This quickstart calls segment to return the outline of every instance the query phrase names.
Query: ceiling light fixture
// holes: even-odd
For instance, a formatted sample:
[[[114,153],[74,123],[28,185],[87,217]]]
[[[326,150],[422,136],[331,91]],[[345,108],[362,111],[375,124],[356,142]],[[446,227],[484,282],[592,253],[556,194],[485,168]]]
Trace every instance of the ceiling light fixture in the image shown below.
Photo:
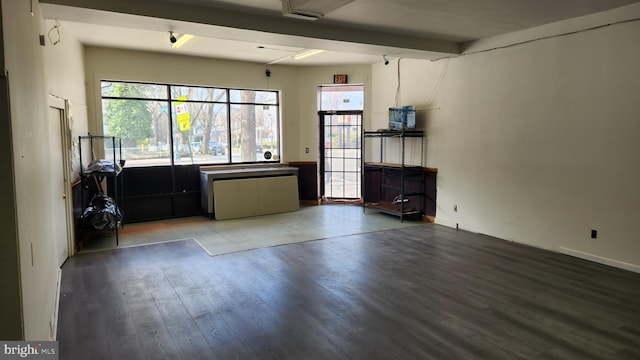
[[[281,57],[271,61],[266,64],[267,65],[272,65],[286,60],[291,58],[291,55],[287,55],[282,57]]]
[[[172,34],[172,38],[170,38],[171,42],[172,42],[171,47],[174,48],[179,48],[189,41],[194,37],[194,35],[188,34],[183,34],[177,38]]]
[[[318,49],[310,49],[295,55],[293,57],[294,60],[300,60],[304,58],[318,54],[324,52],[324,50]]]

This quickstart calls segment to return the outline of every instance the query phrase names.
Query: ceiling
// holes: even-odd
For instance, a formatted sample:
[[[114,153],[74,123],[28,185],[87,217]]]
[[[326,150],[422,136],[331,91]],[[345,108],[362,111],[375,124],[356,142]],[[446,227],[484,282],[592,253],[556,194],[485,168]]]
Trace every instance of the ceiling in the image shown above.
[[[384,54],[391,59],[400,57],[430,59],[460,52],[465,44],[476,40],[599,12],[638,2],[639,0],[361,0],[283,0],[296,4],[324,6],[332,2],[340,2],[338,8],[324,12],[322,17],[314,21],[304,20],[283,16],[283,4],[280,0],[40,0],[44,18],[59,20],[83,43],[88,45],[174,53],[264,63],[275,63],[293,65],[364,64],[381,62]],[[194,34],[195,38],[179,49],[169,47],[169,29],[179,35],[185,33]],[[325,49],[323,53],[300,60],[293,60],[291,56],[310,48]]]

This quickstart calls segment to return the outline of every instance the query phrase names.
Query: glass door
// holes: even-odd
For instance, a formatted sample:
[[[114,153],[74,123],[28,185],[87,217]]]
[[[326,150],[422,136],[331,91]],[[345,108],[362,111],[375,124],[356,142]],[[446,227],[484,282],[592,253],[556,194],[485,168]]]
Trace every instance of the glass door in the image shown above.
[[[320,131],[320,173],[322,197],[329,200],[344,199],[359,199],[361,195],[361,157],[362,135],[362,125],[363,111],[319,111]]]

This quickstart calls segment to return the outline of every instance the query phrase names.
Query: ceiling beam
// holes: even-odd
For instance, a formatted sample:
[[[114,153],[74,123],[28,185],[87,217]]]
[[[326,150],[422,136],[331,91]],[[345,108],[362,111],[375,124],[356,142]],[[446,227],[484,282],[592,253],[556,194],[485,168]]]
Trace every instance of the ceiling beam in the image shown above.
[[[274,14],[259,14],[255,12],[241,11],[234,8],[207,6],[181,6],[174,2],[147,0],[40,0],[44,16],[62,20],[86,22],[80,19],[64,18],[62,9],[76,8],[76,13],[80,14],[87,9],[119,14],[125,14],[218,27],[241,30],[250,33],[260,32],[266,34],[285,36],[282,44],[272,43],[276,45],[293,45],[292,40],[297,46],[311,47],[305,44],[323,45],[326,50],[344,51],[351,48],[362,51],[369,45],[371,49],[386,49],[393,48],[406,51],[407,57],[426,58],[433,58],[435,54],[460,54],[462,45],[455,42],[362,29],[327,23],[322,19],[312,22],[284,17],[279,12]],[[244,41],[255,41],[254,37]],[[278,41],[276,37],[272,37],[272,41]],[[161,31],[170,29],[154,29]],[[398,55],[403,51],[396,51]]]

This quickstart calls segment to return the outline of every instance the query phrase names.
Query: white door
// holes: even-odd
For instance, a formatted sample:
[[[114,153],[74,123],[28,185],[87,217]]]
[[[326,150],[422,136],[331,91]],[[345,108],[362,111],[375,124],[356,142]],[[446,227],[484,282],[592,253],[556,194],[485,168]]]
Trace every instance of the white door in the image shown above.
[[[63,144],[62,131],[62,126],[64,126],[64,110],[56,107],[49,107],[49,111],[48,115],[51,129],[51,146],[50,148],[52,172],[50,179],[55,198],[51,214],[54,226],[54,232],[53,234],[55,254],[58,266],[62,265],[69,255],[69,238],[67,218],[67,198],[71,195],[67,193],[67,177],[64,170],[67,167],[63,164],[65,151]]]

